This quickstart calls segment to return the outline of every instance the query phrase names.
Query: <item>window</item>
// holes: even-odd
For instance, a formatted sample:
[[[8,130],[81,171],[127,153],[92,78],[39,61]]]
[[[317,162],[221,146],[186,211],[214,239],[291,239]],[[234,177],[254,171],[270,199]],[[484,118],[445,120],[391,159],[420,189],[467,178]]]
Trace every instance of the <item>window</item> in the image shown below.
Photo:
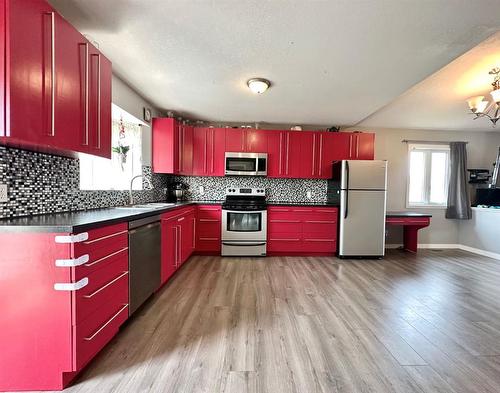
[[[447,203],[447,197],[449,174],[449,147],[445,145],[424,145],[410,144],[408,149],[409,153],[409,168],[407,198],[407,207],[445,207]]]
[[[142,134],[141,127],[138,120],[115,105],[113,105],[112,134],[112,155],[111,160],[84,154],[80,154],[80,189],[85,190],[128,190],[131,178],[142,173]],[[142,190],[142,182],[136,180],[133,185],[135,190]]]

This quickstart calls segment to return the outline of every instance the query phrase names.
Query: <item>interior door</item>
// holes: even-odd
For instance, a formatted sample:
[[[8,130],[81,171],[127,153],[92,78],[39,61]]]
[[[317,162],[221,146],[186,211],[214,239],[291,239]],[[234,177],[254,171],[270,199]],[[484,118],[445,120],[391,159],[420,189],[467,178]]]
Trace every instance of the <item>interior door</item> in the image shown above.
[[[386,191],[346,190],[341,190],[341,197],[340,223],[339,228],[339,255],[344,256],[383,256],[385,245],[385,225],[386,203]]]

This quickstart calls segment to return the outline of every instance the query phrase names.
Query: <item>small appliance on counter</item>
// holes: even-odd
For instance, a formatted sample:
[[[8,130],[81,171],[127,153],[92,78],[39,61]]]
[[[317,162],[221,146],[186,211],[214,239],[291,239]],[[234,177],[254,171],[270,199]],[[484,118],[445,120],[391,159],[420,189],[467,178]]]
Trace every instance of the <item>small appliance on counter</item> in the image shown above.
[[[256,188],[230,188],[226,190],[226,198],[222,205],[222,256],[266,256],[267,234],[267,211],[266,194],[264,189]]]
[[[474,184],[487,184],[490,178],[490,173],[488,169],[468,169],[469,175],[469,183]]]
[[[179,202],[184,200],[186,195],[186,191],[189,187],[187,185],[181,182],[174,182],[172,186],[172,193],[173,197],[176,202]]]

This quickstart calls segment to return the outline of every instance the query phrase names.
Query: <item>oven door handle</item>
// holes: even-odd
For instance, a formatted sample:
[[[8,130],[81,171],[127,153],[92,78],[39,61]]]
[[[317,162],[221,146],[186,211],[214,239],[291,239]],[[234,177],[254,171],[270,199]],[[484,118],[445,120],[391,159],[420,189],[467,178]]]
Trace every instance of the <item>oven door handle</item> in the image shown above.
[[[232,246],[244,246],[248,247],[253,246],[263,246],[267,244],[265,242],[261,243],[244,243],[226,242],[222,242],[223,245]]]
[[[239,210],[235,210],[233,209],[229,210],[222,208],[223,213],[224,212],[231,213],[263,213],[268,211],[266,210],[249,210],[245,209]]]

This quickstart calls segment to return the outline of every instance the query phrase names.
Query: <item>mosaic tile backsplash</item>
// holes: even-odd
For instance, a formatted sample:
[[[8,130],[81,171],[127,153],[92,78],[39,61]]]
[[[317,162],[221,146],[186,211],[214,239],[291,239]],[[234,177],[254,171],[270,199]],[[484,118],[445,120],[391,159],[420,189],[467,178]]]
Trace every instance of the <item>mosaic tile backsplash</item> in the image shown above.
[[[67,211],[73,211],[117,206],[127,204],[129,195],[128,191],[84,191],[79,189],[79,160],[75,159],[32,152],[0,146],[0,184],[8,184],[9,202],[0,204],[0,218]],[[143,166],[143,174],[151,180],[154,189],[133,192],[136,201],[142,203],[156,201],[165,199],[164,190],[167,186],[169,176],[152,174],[151,167]],[[143,182],[145,189],[149,186]]]
[[[186,194],[187,199],[203,201],[204,200],[223,200],[225,196],[225,189],[233,187],[266,188],[268,202],[278,202],[282,201],[291,202],[327,202],[327,180],[303,179],[281,179],[258,177],[205,177],[175,176],[172,181],[179,181],[185,184],[189,187]],[[204,194],[200,193],[199,186],[204,186]],[[311,191],[311,199],[307,199],[307,191]]]

